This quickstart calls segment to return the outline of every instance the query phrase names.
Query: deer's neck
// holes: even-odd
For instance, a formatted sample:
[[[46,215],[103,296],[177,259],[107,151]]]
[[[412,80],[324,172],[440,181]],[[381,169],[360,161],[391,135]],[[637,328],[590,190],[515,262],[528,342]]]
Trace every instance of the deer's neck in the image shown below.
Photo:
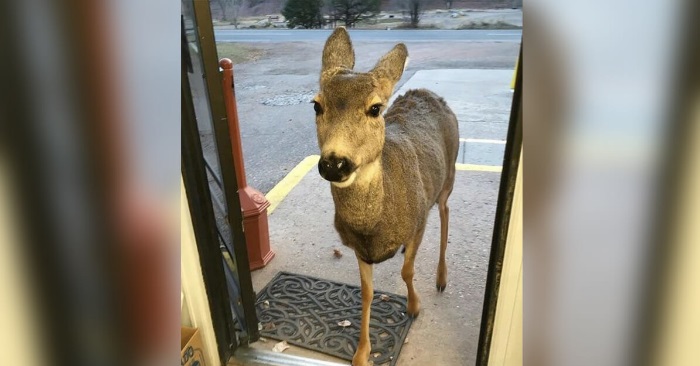
[[[331,189],[335,205],[337,218],[344,224],[356,231],[364,233],[370,233],[374,229],[381,218],[385,204],[384,175],[381,158],[377,158],[375,161],[358,169],[355,181],[349,187],[341,188],[332,185]]]

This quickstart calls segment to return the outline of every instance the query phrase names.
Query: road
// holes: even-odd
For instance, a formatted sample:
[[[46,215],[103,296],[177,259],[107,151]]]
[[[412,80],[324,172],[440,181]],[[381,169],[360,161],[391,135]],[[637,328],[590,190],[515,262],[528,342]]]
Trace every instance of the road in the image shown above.
[[[522,31],[518,29],[511,30],[378,30],[350,30],[353,41],[358,42],[366,41],[371,42],[512,42],[517,43],[521,41]],[[295,42],[299,41],[306,42],[325,42],[332,30],[248,30],[216,29],[215,34],[216,42]]]

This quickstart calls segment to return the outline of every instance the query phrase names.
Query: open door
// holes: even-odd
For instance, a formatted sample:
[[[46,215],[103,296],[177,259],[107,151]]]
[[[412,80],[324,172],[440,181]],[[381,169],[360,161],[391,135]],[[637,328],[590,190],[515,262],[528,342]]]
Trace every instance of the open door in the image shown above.
[[[498,199],[492,241],[484,300],[476,365],[481,366],[509,366],[522,364],[522,221],[523,184],[522,179],[522,70],[523,64],[521,43],[519,61],[517,65],[515,85]]]
[[[221,362],[226,363],[238,346],[254,342],[259,338],[258,323],[246,245],[234,163],[216,50],[214,40],[209,3],[203,1],[183,0],[181,4],[182,18],[182,51],[181,70],[182,100],[181,135],[182,157],[181,170],[205,289],[214,333]]]

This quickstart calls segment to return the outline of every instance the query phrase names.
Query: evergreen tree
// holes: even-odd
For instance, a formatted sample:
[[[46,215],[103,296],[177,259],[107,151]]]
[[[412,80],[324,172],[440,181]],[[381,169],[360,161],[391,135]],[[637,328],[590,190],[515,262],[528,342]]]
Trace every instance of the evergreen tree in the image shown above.
[[[288,0],[281,14],[286,18],[289,29],[301,26],[308,29],[311,28],[320,28],[323,24],[323,18],[321,14],[321,8],[323,4],[323,0]]]

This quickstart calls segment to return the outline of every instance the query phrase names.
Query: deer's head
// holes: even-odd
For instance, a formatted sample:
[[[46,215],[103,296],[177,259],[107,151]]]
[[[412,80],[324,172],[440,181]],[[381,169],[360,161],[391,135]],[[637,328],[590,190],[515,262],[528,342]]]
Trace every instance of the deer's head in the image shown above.
[[[353,48],[347,31],[343,28],[337,28],[328,39],[323,51],[319,94],[315,96],[313,102],[316,115],[317,134],[321,155],[318,167],[320,175],[338,187],[346,187],[352,184],[363,167],[376,161],[380,158],[384,144],[385,126],[383,115],[395,85],[401,77],[407,60],[408,53],[405,44],[399,44],[381,58],[375,67],[367,73],[362,73],[353,71],[355,61]]]

